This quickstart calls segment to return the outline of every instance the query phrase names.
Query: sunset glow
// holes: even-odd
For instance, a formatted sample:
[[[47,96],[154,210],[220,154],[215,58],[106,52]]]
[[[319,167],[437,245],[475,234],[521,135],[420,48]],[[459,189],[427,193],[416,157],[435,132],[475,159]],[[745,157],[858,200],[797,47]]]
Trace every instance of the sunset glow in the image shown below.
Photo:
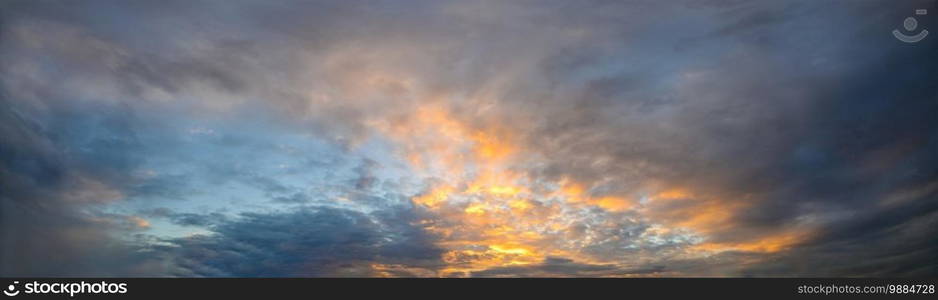
[[[278,277],[739,277],[935,276],[938,247],[938,109],[933,38],[912,46],[896,41],[890,32],[908,12],[888,10],[892,1],[862,1],[841,7],[821,1],[526,1],[128,1],[0,1],[0,192],[1,276]]]

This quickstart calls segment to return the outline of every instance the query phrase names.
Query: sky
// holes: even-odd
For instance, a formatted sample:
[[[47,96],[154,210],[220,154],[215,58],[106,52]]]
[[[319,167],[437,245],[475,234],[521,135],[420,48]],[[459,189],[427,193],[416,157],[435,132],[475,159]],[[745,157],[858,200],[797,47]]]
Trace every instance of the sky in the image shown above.
[[[899,277],[938,276],[938,41],[930,36],[918,43],[901,43],[890,33],[915,15],[920,29],[938,30],[935,1],[843,0],[409,1],[206,1],[4,1],[0,7],[0,276],[263,277]]]

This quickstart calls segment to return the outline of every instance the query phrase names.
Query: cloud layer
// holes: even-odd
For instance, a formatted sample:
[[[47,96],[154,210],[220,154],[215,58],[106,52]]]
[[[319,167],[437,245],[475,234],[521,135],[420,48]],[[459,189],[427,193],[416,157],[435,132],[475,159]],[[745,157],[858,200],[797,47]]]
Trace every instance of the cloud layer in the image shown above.
[[[458,276],[933,276],[938,273],[938,118],[938,66],[932,59],[934,38],[913,45],[900,43],[888,33],[915,9],[931,6],[928,1],[891,2],[743,1],[598,1],[575,5],[566,1],[279,1],[271,4],[252,1],[107,1],[63,2],[7,1],[0,5],[0,208],[0,274],[7,276]]]

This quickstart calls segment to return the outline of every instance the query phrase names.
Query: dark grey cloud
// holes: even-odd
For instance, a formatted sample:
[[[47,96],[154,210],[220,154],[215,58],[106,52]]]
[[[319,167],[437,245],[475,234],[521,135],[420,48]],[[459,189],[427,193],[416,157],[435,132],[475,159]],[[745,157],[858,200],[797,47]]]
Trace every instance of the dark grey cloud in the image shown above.
[[[213,229],[212,234],[169,240],[174,245],[160,250],[166,252],[181,268],[177,276],[291,277],[329,277],[344,276],[363,277],[377,275],[370,264],[404,264],[409,266],[435,269],[439,267],[441,250],[432,244],[432,239],[421,228],[408,225],[413,220],[408,213],[384,214],[376,218],[354,211],[318,207],[280,213],[261,214],[251,213],[242,215],[239,219],[220,224]]]
[[[192,213],[178,212],[168,208],[162,207],[161,208],[147,209],[139,212],[141,215],[149,218],[164,218],[177,225],[184,226],[209,227],[229,221],[229,216],[218,212],[206,213],[202,214],[198,213]]]
[[[820,277],[843,276],[868,276],[872,277],[901,276],[930,276],[938,270],[938,264],[934,263],[934,256],[938,248],[938,243],[930,236],[935,236],[936,211],[935,192],[933,188],[922,195],[909,199],[907,204],[862,212],[846,221],[838,222],[827,228],[796,249],[772,258],[767,263],[755,266],[743,273],[755,276],[797,274]]]
[[[135,230],[134,223],[122,216],[87,213],[85,207],[105,204],[121,199],[120,192],[109,183],[116,169],[123,169],[124,163],[86,165],[67,152],[59,141],[50,135],[43,123],[28,119],[10,107],[6,99],[1,98],[3,119],[0,123],[0,152],[0,189],[4,190],[0,198],[0,233],[4,246],[0,253],[0,274],[20,276],[113,276],[119,274],[143,274],[159,271],[146,264],[147,259],[135,255],[135,248],[114,239],[114,234]]]

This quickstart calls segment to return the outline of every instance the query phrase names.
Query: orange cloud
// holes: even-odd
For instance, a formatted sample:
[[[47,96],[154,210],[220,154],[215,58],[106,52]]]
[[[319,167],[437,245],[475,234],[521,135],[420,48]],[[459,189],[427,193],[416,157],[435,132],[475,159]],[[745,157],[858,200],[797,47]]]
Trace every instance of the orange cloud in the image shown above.
[[[804,230],[792,230],[773,234],[747,241],[741,242],[707,242],[699,244],[693,246],[690,250],[695,251],[713,252],[732,251],[740,251],[753,252],[770,253],[785,250],[802,241],[806,238],[809,232]]]
[[[376,130],[400,144],[401,154],[418,173],[434,178],[435,185],[411,199],[414,203],[427,209],[441,219],[425,224],[425,228],[439,237],[438,245],[446,250],[442,258],[446,264],[436,276],[464,276],[472,272],[500,266],[535,264],[550,256],[566,257],[584,262],[605,263],[620,263],[611,258],[584,253],[581,248],[593,242],[592,237],[572,230],[578,224],[576,210],[586,208],[599,208],[611,213],[634,212],[655,225],[656,235],[682,234],[686,232],[700,236],[705,241],[711,235],[722,234],[734,228],[733,216],[748,206],[742,201],[726,201],[719,198],[695,194],[688,188],[659,188],[642,204],[632,195],[602,194],[594,192],[597,182],[580,182],[567,177],[554,182],[531,178],[519,167],[531,157],[507,127],[496,124],[473,126],[465,122],[439,102],[429,100],[427,105],[417,107],[410,118],[392,121],[376,121],[371,123]],[[760,252],[782,251],[805,236],[801,232],[774,235],[733,242],[704,242],[690,248],[691,252],[747,251]],[[379,266],[385,272],[392,273],[389,266]]]

